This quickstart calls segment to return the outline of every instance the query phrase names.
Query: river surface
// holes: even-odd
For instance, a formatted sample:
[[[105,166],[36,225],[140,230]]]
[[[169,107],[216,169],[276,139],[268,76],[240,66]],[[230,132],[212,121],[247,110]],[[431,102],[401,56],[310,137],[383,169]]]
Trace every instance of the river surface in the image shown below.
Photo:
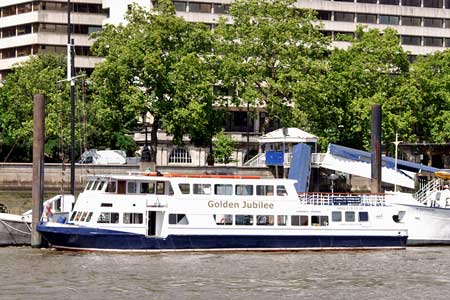
[[[251,253],[169,253],[147,254],[89,253],[57,251],[47,249],[17,248],[0,248],[0,300],[17,299],[209,299],[213,300],[228,299],[363,299],[450,299],[450,247],[432,247],[410,248],[405,250],[352,251]]]

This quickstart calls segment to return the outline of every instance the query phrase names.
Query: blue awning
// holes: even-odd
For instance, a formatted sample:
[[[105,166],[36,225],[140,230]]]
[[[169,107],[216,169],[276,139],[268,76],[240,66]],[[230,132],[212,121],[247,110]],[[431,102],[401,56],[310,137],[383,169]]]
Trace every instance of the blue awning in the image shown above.
[[[364,151],[342,146],[334,144],[329,144],[328,149],[328,153],[345,158],[353,160],[366,162],[371,163],[371,153]],[[397,169],[410,171],[418,173],[421,171],[430,172],[434,173],[440,169],[420,164],[411,162],[403,160],[397,159]],[[395,159],[391,157],[383,156],[382,157],[383,166],[393,169],[395,168]]]

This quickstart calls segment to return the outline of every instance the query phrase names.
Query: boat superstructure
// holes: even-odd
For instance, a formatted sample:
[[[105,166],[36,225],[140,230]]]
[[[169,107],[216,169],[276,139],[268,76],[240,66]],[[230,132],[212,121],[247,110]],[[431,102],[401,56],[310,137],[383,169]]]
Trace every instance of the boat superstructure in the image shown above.
[[[214,250],[274,250],[327,249],[405,248],[408,233],[403,224],[393,221],[399,211],[385,204],[384,195],[297,194],[294,186],[295,180],[283,179],[262,179],[254,177],[228,176],[217,176],[166,174],[162,176],[146,176],[142,174],[102,175],[90,177],[85,189],[79,196],[67,223],[43,222],[37,228],[55,248],[81,250],[132,251]]]

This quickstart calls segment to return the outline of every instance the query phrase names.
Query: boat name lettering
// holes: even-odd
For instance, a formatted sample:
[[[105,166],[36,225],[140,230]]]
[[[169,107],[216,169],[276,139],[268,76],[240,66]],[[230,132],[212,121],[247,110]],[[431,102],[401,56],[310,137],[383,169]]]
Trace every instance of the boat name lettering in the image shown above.
[[[239,202],[223,201],[208,201],[208,207],[213,208],[241,208],[240,204]],[[275,208],[273,203],[267,203],[260,201],[243,201],[242,206],[242,208],[256,208],[271,209]]]

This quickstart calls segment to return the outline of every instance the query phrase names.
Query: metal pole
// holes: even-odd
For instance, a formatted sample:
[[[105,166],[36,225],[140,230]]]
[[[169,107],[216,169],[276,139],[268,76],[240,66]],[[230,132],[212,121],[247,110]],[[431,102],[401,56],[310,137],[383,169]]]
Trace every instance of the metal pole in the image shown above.
[[[68,39],[67,48],[67,80],[70,81],[70,91],[71,113],[71,139],[70,154],[71,168],[70,189],[70,193],[75,196],[75,90],[74,69],[75,69],[74,62],[73,44],[74,42],[71,38],[72,27],[71,22],[71,4],[70,0],[68,0],[67,9],[67,35]]]
[[[44,149],[45,127],[45,100],[44,95],[38,94],[33,96],[34,106],[34,114],[33,118],[34,122],[33,137],[33,174],[32,197],[32,227],[31,246],[38,249],[42,244],[42,236],[36,229],[41,217],[43,210],[44,175]]]
[[[375,103],[372,107],[371,137],[371,189],[372,193],[381,193],[381,167],[382,163],[381,158],[381,124],[382,120],[381,109],[381,105]]]
[[[398,147],[401,142],[401,141],[398,140],[398,133],[396,133],[396,136],[394,144],[395,146],[395,164],[394,168],[396,173],[397,173],[398,157]],[[397,192],[397,186],[395,183],[394,187],[394,191]]]

